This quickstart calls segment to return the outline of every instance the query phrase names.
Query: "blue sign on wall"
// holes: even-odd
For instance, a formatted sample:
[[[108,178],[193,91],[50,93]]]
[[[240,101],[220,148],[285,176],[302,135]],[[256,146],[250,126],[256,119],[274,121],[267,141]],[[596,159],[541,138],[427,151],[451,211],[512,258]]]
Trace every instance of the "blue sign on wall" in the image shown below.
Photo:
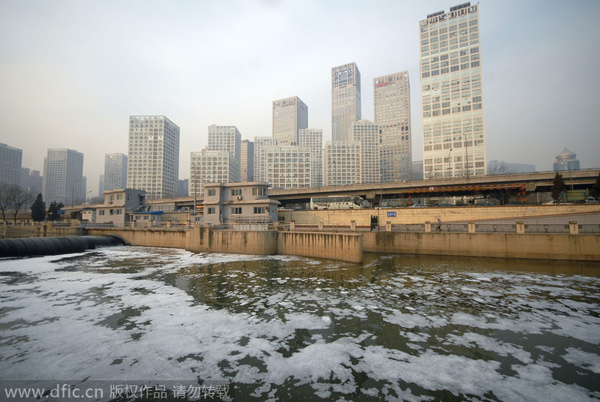
[[[388,217],[396,217],[396,212],[394,211],[388,211],[387,214]]]

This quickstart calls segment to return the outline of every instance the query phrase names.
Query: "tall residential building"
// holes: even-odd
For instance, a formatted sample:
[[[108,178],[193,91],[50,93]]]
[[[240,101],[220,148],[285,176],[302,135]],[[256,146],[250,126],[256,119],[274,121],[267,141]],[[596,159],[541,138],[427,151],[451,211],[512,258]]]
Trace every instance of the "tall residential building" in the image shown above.
[[[352,123],[361,120],[361,88],[360,73],[355,62],[332,68],[332,141],[346,141],[350,140],[350,128]]]
[[[44,160],[44,164],[43,187],[42,191],[44,200],[48,206],[53,201],[59,202],[65,205],[73,205],[82,203],[84,199],[86,191],[86,183],[83,174],[83,164],[84,154],[70,149],[48,149],[47,156]]]
[[[191,164],[189,188],[190,195],[203,195],[203,184],[218,182],[223,183],[240,182],[241,134],[235,126],[218,126],[214,124],[208,127],[208,146],[200,152],[191,152]]]
[[[410,88],[408,71],[397,73],[374,78],[374,111],[375,121],[381,130],[380,145],[381,182],[394,182],[411,180],[412,161],[411,150]]]
[[[556,156],[556,159],[553,165],[553,170],[555,171],[580,170],[580,162],[577,158],[576,154],[566,148],[564,148],[562,152]]]
[[[265,175],[263,181],[269,184],[272,188],[276,189],[311,188],[311,151],[309,147],[289,146],[284,146],[278,145],[274,146],[264,147],[264,156],[266,159],[266,166]]]
[[[127,179],[127,188],[147,191],[147,199],[155,199],[173,197],[177,195],[178,189],[180,128],[165,116],[130,116]]]
[[[298,138],[299,130],[308,128],[308,108],[306,104],[296,96],[274,101],[273,102],[273,135],[278,141],[279,145],[286,146],[294,146],[298,145]]]
[[[266,182],[267,163],[266,156],[266,149],[269,147],[277,146],[278,142],[276,138],[272,137],[255,137],[254,142],[254,181],[262,182]]]
[[[380,175],[380,132],[378,124],[367,120],[361,120],[351,124],[352,140],[361,144],[360,151],[360,167],[361,171],[360,184],[377,183],[381,182]]]
[[[324,176],[325,186],[340,186],[356,184],[360,184],[362,180],[361,176],[362,172],[361,167],[361,143],[350,141],[331,141],[326,143],[324,159]]]
[[[239,182],[239,164],[235,159],[232,153],[225,150],[214,150],[204,149],[200,152],[191,152],[191,166],[189,186],[189,192],[190,196],[200,196],[204,195],[204,184],[209,183],[226,183]]]
[[[185,197],[189,195],[189,179],[182,179],[184,180],[179,180],[178,191],[178,197]]]
[[[22,164],[22,150],[20,149],[9,146],[3,143],[0,143],[0,184],[20,185],[21,170]]]
[[[104,189],[105,191],[117,189],[125,189],[127,186],[127,156],[121,153],[105,154],[104,181]]]
[[[220,151],[221,150],[230,152],[233,155],[234,159],[238,161],[238,166],[241,156],[241,134],[236,126],[219,126],[212,124],[208,129],[208,150]]]
[[[241,143],[241,149],[240,172],[240,181],[243,182],[254,181],[254,143],[245,138]]]
[[[319,187],[323,186],[323,135],[321,129],[303,129],[299,131],[299,146],[309,148],[311,153],[311,187]]]
[[[20,173],[19,186],[24,190],[28,192],[29,192],[29,185],[30,169],[28,168],[22,167]]]
[[[425,179],[457,176],[486,175],[486,160],[484,116],[482,89],[481,54],[478,5],[466,3],[452,8],[447,14],[442,11],[430,15],[420,22],[421,75],[423,130],[423,166]]]

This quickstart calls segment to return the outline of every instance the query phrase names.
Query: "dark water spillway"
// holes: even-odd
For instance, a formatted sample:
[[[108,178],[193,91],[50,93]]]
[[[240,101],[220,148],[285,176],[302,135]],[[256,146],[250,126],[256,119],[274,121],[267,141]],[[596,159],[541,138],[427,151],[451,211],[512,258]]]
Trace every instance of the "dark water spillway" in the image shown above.
[[[62,237],[37,237],[10,239],[4,239],[0,240],[0,257],[15,257],[30,256],[53,255],[82,252],[86,250],[101,247],[116,246],[125,244],[123,240],[116,236],[66,236]]]

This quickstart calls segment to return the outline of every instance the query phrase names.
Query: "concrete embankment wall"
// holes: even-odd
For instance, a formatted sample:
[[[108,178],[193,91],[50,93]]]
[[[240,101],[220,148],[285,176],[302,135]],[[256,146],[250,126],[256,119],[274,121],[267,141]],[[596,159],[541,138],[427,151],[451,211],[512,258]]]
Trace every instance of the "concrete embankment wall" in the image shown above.
[[[356,234],[322,233],[314,232],[279,232],[278,239],[278,253],[281,254],[325,258],[358,263],[362,262],[363,254],[363,240],[362,235]]]
[[[541,205],[507,206],[445,207],[415,208],[373,209],[339,210],[302,211],[279,211],[279,218],[286,222],[295,221],[296,224],[317,225],[321,222],[325,225],[350,225],[353,219],[357,226],[370,226],[372,216],[379,216],[379,223],[382,227],[388,221],[394,224],[422,224],[427,221],[436,222],[439,217],[444,223],[506,219],[520,220],[525,218],[573,214],[600,213],[600,205],[583,204],[581,205]],[[388,216],[388,212],[395,212],[395,216]]]
[[[273,255],[278,254],[304,256],[339,260],[360,263],[363,255],[362,242],[362,235],[346,233],[317,233],[295,232],[215,230],[209,227],[196,227],[192,229],[115,229],[109,228],[89,229],[89,233],[93,235],[103,235],[110,234],[118,236],[129,244],[142,246],[183,248],[193,252],[229,253],[259,255]]]
[[[600,236],[596,235],[517,234],[497,234],[479,233],[475,234],[461,233],[414,233],[392,232],[370,232],[363,234],[363,248],[365,252],[384,253],[415,254],[466,256],[514,258],[584,261],[600,261]]]
[[[213,252],[232,253],[262,255],[272,255],[278,253],[277,246],[277,238],[278,232],[270,231],[244,231],[222,230],[213,230],[208,227],[196,227],[191,230],[187,231],[187,242],[185,246],[186,249],[193,252]]]

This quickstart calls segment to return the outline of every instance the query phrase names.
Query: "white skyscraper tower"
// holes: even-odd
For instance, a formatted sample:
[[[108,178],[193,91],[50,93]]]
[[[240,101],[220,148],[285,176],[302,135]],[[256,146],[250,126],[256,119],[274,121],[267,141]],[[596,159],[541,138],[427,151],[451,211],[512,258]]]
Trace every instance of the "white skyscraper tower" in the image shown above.
[[[426,19],[420,22],[421,75],[423,130],[423,161],[424,179],[460,176],[485,175],[487,166],[485,144],[484,114],[482,90],[481,53],[478,6],[467,3],[451,8],[447,14],[443,11],[428,15]]]
[[[132,189],[145,190],[149,199],[176,197],[178,192],[179,148],[180,128],[164,116],[130,116],[127,180],[127,187]]]

